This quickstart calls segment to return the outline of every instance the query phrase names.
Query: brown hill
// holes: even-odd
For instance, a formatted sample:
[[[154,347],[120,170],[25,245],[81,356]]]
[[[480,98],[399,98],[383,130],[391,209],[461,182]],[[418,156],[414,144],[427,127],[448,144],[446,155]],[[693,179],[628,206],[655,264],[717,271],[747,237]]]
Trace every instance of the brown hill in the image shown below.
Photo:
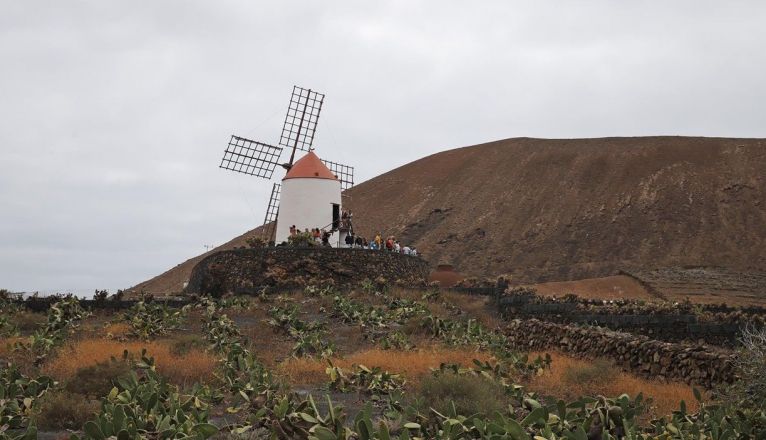
[[[446,151],[415,161],[356,186],[347,192],[347,205],[353,209],[356,229],[368,238],[377,230],[397,236],[403,243],[414,244],[432,264],[449,262],[466,275],[487,276],[512,272],[519,282],[534,282],[596,277],[615,273],[617,269],[687,266],[715,266],[743,270],[765,270],[766,262],[766,196],[764,174],[766,167],[766,142],[761,139],[696,138],[690,137],[642,137],[559,140],[517,138]],[[193,265],[192,260],[142,285],[152,291],[154,286],[182,285]]]
[[[766,197],[764,175],[766,168],[766,144],[763,140],[673,137],[645,137],[564,140],[512,139],[442,152],[405,165],[349,190],[356,227],[369,236],[376,227],[397,235],[403,242],[414,243],[432,263],[450,262],[462,273],[477,275],[512,273],[521,281],[563,280],[612,274],[618,268],[690,265],[713,265],[741,269],[766,268]]]
[[[239,247],[246,247],[248,238],[260,235],[261,226],[234,238],[228,242],[207,252],[187,260],[166,271],[165,272],[128,289],[129,294],[137,294],[141,292],[150,293],[154,295],[161,296],[180,294],[185,287],[191,275],[192,270],[196,264],[206,257],[216,252],[224,250],[230,250]]]

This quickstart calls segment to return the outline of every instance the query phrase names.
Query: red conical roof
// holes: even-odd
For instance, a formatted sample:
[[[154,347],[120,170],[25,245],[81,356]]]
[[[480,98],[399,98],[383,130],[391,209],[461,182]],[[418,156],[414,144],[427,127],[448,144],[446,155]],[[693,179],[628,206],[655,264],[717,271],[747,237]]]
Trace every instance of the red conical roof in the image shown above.
[[[283,180],[293,178],[318,178],[323,179],[338,180],[336,176],[332,173],[313,151],[311,151],[293,164],[292,168],[288,171]]]

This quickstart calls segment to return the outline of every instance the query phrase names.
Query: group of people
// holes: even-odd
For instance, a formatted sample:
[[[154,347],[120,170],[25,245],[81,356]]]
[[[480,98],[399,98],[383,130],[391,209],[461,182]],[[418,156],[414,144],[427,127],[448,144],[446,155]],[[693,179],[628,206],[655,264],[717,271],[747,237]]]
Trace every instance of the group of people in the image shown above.
[[[347,233],[341,246],[348,248],[379,250],[405,254],[406,255],[417,256],[418,252],[416,248],[401,244],[393,235],[384,239],[382,233],[378,231],[373,240],[369,241],[365,238],[354,233],[352,222],[352,214],[350,210],[343,210],[339,221],[334,222],[332,231],[328,231],[320,228],[306,229],[302,231],[293,224],[289,229],[291,239],[299,236],[314,240],[317,245],[330,246],[330,237],[336,230]]]
[[[378,232],[373,240],[369,241],[365,238],[354,234],[351,231],[346,237],[345,241],[346,247],[362,249],[378,250],[382,250],[414,256],[418,255],[417,249],[406,245],[402,245],[394,236],[390,236],[384,239],[382,234]]]
[[[295,225],[292,225],[289,230],[290,234],[290,237],[295,237],[301,234],[308,237],[312,238],[316,243],[325,246],[331,246],[329,241],[331,233],[323,229],[313,228],[310,232],[307,227],[302,233]]]

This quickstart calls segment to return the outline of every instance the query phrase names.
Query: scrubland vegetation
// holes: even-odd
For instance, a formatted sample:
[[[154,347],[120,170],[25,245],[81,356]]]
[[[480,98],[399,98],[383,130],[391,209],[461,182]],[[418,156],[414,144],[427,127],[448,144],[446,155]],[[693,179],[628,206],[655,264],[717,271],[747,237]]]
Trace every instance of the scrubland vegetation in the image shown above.
[[[509,346],[502,332],[503,323],[481,299],[437,291],[390,290],[369,284],[355,292],[341,293],[329,288],[310,288],[287,295],[262,295],[257,298],[202,299],[182,309],[171,309],[158,302],[142,301],[122,312],[86,311],[73,298],[62,298],[44,315],[31,313],[5,298],[0,309],[0,353],[4,368],[0,374],[0,438],[35,438],[39,430],[62,432],[70,429],[73,438],[229,438],[377,439],[400,438],[444,439],[475,438],[497,439],[680,438],[765,438],[763,369],[766,344],[761,330],[749,332],[740,356],[741,382],[721,390],[696,390],[685,384],[653,382],[622,372],[607,359],[577,360],[560,353],[522,353]]]

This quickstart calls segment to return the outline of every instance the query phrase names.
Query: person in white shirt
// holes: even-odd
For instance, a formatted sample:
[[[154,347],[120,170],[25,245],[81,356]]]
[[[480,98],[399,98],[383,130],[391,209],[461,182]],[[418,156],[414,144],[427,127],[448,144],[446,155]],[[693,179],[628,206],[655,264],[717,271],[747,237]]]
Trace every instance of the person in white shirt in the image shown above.
[[[398,241],[397,240],[394,244],[394,252],[399,253],[401,252],[401,247]]]
[[[406,255],[411,255],[411,248],[409,246],[405,246],[402,248],[402,252]]]

